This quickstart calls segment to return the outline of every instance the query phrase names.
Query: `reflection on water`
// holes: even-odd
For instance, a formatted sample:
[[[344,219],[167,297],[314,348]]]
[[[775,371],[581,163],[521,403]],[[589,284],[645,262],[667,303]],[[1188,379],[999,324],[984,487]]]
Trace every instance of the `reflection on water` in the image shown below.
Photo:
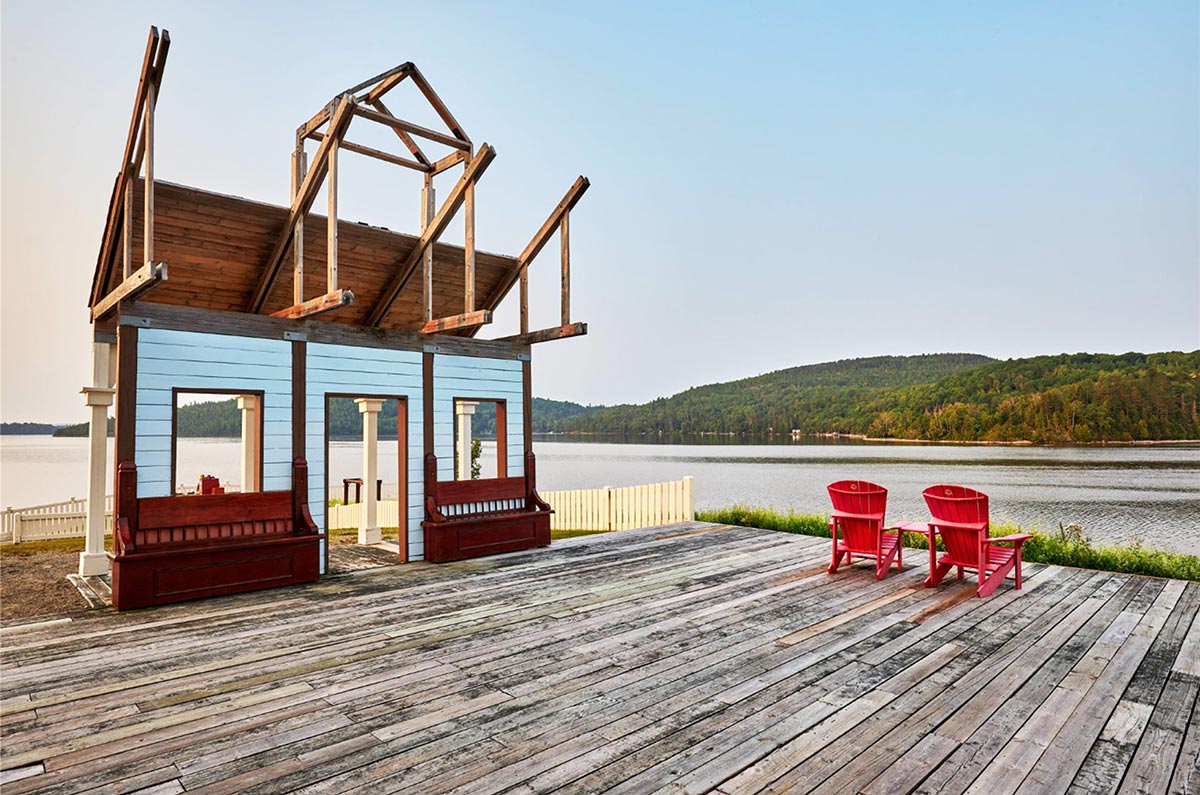
[[[1080,523],[1094,540],[1121,543],[1139,538],[1153,546],[1200,554],[1200,445],[1157,447],[1022,447],[873,444],[675,445],[571,442],[556,440],[537,441],[539,487],[544,490],[617,486],[695,476],[697,508],[715,508],[737,503],[810,513],[828,513],[829,507],[825,486],[834,480],[854,478],[878,482],[889,488],[889,520],[920,520],[928,516],[921,494],[927,486],[947,482],[968,485],[989,494],[993,519],[1053,530],[1060,524]]]
[[[1157,447],[1024,447],[873,444],[824,439],[820,443],[740,445],[724,444],[665,444],[580,442],[550,438],[537,440],[539,487],[542,491],[629,485],[695,476],[697,508],[715,508],[737,503],[827,514],[826,484],[842,478],[859,478],[881,483],[889,489],[889,520],[915,520],[928,516],[920,493],[927,486],[943,482],[962,483],[990,494],[993,518],[1043,529],[1054,529],[1060,523],[1080,523],[1094,540],[1127,542],[1139,537],[1150,545],[1200,554],[1200,445]],[[25,506],[86,495],[87,439],[0,436],[0,505]],[[225,439],[186,439],[180,441],[180,460],[198,472],[179,471],[179,478],[191,483],[201,470],[235,484],[239,476],[238,442]],[[341,480],[361,473],[361,443],[336,441],[330,443],[330,496],[341,496]],[[396,482],[397,442],[380,441],[379,472],[386,482]],[[495,444],[484,442],[485,471],[494,466]]]

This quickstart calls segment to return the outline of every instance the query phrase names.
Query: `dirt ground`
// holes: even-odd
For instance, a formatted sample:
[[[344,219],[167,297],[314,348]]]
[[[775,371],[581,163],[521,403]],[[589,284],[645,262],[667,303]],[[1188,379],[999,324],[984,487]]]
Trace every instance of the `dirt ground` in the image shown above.
[[[88,604],[73,585],[66,579],[66,575],[77,571],[82,540],[75,544],[50,542],[0,546],[0,623],[37,616],[75,611],[87,608]]]
[[[78,569],[78,554],[83,548],[82,538],[70,540],[0,545],[0,624],[20,620],[86,609],[89,605],[65,576]],[[362,547],[362,550],[349,549],[333,563],[330,573],[393,563],[393,556],[383,550]],[[333,546],[357,544],[357,532],[353,530],[334,530],[329,536]],[[396,528],[384,528],[384,540],[397,541]],[[586,533],[556,532],[553,537],[557,539]]]

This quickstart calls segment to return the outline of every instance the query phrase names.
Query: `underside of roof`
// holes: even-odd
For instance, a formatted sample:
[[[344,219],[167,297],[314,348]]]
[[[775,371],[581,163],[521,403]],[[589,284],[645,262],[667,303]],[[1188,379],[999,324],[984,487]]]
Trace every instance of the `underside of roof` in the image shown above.
[[[281,234],[288,215],[288,208],[155,180],[154,258],[169,263],[169,278],[139,300],[244,313],[262,271],[262,264]],[[339,282],[355,294],[354,304],[320,316],[323,321],[362,325],[398,268],[416,245],[419,238],[377,227],[342,220],[338,222]],[[434,247],[434,311],[437,318],[462,312],[464,281],[464,247],[438,243]],[[312,214],[305,225],[304,250],[315,272],[305,283],[305,300],[316,298],[326,291],[321,269],[326,259],[327,218]],[[421,277],[410,279],[381,322],[381,328],[418,331],[423,324]],[[476,252],[476,287],[482,299],[490,298],[517,264],[515,257]],[[132,232],[133,262],[141,262],[144,226],[142,181],[135,183],[134,220]],[[263,310],[267,314],[292,306],[292,279],[276,279]],[[119,284],[123,275],[114,268],[102,292],[108,293]],[[286,259],[292,257],[289,244]]]

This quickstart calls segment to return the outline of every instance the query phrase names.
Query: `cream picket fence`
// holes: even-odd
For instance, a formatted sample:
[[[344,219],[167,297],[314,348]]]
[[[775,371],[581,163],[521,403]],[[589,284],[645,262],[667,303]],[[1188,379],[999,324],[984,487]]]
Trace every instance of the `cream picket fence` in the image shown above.
[[[16,509],[9,507],[3,511],[0,523],[0,540],[15,543],[86,536],[86,520],[87,500],[72,498],[66,501]],[[105,533],[112,533],[112,495],[107,495],[105,505]]]
[[[354,529],[360,527],[362,522],[362,515],[365,508],[365,503],[356,503],[348,505],[330,506],[328,510],[329,529]],[[395,528],[399,526],[399,501],[395,499],[385,499],[377,502],[377,521],[380,528]]]
[[[555,510],[550,523],[553,530],[610,531],[658,526],[694,519],[694,477],[688,476],[678,481],[615,488],[607,487],[598,489],[553,491],[539,494]],[[363,504],[350,504],[329,507],[329,529],[356,529],[362,521]],[[380,527],[397,527],[399,523],[399,502],[395,498],[378,501],[378,523]]]
[[[551,529],[558,530],[610,531],[651,527],[694,519],[694,477],[687,476],[677,481],[614,488],[606,487],[599,489],[554,491],[539,494],[556,512],[551,518]]]

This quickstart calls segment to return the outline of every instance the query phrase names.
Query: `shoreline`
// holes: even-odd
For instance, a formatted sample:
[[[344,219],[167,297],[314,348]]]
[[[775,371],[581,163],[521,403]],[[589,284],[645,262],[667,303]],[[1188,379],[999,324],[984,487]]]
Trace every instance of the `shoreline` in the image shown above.
[[[798,434],[774,434],[762,436],[750,436],[732,433],[701,432],[686,436],[706,439],[743,440],[750,445],[756,440],[842,439],[862,442],[888,444],[984,446],[997,447],[1037,447],[1042,448],[1065,447],[1144,447],[1200,445],[1200,439],[1147,440],[1079,442],[1036,442],[1029,440],[1000,441],[988,440],[965,441],[961,440],[906,439],[890,437],[871,437],[858,434],[824,433]],[[599,439],[634,439],[661,440],[665,436],[645,433],[639,434],[628,434],[575,431],[534,431],[533,437],[559,437],[577,439],[584,437]]]

